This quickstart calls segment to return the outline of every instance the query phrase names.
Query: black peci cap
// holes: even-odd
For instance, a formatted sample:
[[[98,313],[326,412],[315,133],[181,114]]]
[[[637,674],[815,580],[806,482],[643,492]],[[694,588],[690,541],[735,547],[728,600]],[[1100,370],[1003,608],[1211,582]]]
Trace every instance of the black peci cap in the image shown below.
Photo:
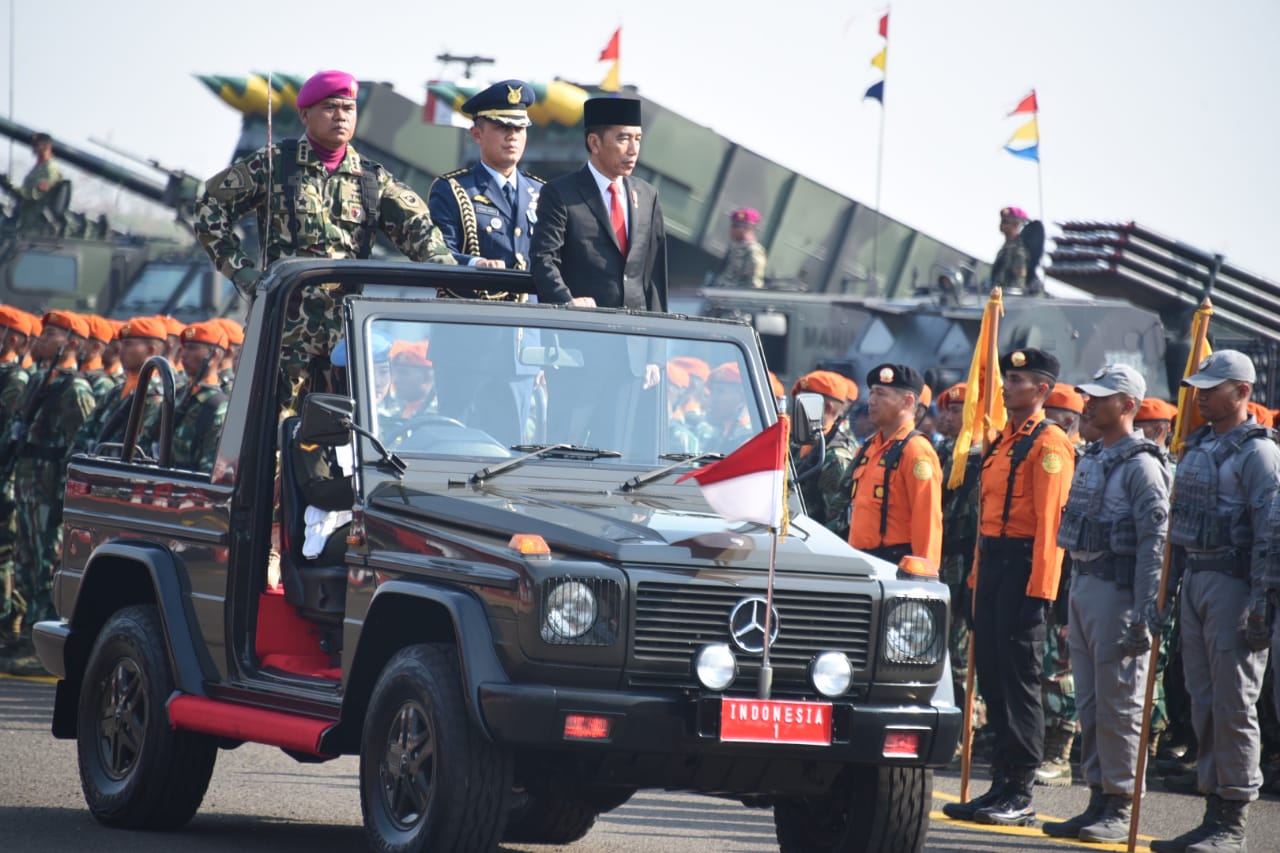
[[[584,127],[609,126],[641,126],[641,101],[637,99],[614,97],[599,97],[589,99],[584,102]]]

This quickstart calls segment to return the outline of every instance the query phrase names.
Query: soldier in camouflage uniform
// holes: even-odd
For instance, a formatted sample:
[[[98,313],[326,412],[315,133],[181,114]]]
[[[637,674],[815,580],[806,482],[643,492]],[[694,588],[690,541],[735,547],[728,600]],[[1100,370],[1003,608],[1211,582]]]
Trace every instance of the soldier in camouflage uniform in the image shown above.
[[[41,232],[49,229],[42,216],[42,209],[48,195],[63,179],[57,164],[53,159],[53,145],[51,137],[43,132],[32,135],[31,146],[37,162],[24,178],[21,187],[13,187],[7,175],[0,175],[0,186],[18,201],[17,216],[19,230],[26,232]]]
[[[21,365],[20,353],[25,349],[31,328],[29,319],[25,313],[7,306],[0,306],[0,443],[7,444],[12,418],[16,413],[28,383],[28,375]],[[13,570],[16,533],[15,505],[12,478],[6,476],[0,486],[0,655],[10,652],[16,642],[26,602],[15,595]]]
[[[211,474],[215,463],[218,445],[227,410],[228,396],[222,391],[217,368],[229,346],[225,330],[218,324],[210,321],[187,326],[182,335],[183,343],[181,359],[190,381],[186,395],[175,408],[170,464],[174,468]],[[158,426],[147,435],[148,443],[159,441]]]
[[[751,207],[734,210],[730,215],[730,230],[731,242],[712,284],[719,287],[763,288],[767,257],[765,249],[755,238],[755,229],[760,221],[760,213]]]
[[[1058,596],[1048,613],[1044,665],[1042,676],[1042,698],[1045,722],[1044,761],[1035,773],[1035,783],[1048,786],[1068,786],[1072,783],[1071,752],[1079,729],[1078,714],[1069,650],[1068,595],[1071,573],[1068,559],[1065,555]],[[1045,417],[1061,426],[1075,448],[1078,461],[1085,447],[1080,431],[1084,405],[1083,397],[1072,387],[1064,383],[1056,383],[1044,405]]]
[[[61,552],[62,528],[61,520],[65,479],[64,459],[69,445],[95,404],[90,386],[76,371],[78,351],[89,333],[85,319],[70,312],[56,311],[44,315],[42,332],[32,352],[38,362],[49,361],[49,368],[32,376],[20,405],[18,434],[22,435],[17,446],[10,450],[18,519],[15,558],[15,589],[27,603],[20,644],[3,664],[11,674],[38,674],[43,671],[30,643],[30,628],[35,622],[56,617],[51,594],[53,573]]]
[[[113,390],[97,406],[78,432],[68,452],[68,457],[81,452],[96,453],[100,445],[122,442],[133,402],[141,368],[148,358],[165,353],[166,327],[158,317],[133,318],[122,326],[119,334],[121,361],[124,372],[124,381],[118,391]],[[153,433],[158,427],[162,394],[159,383],[153,378],[148,390],[138,435],[143,436]]]
[[[114,336],[114,329],[110,322],[103,318],[95,315],[83,315],[88,325],[89,335],[81,351],[80,372],[83,378],[89,383],[98,402],[102,402],[118,384],[115,378],[106,372],[102,357],[104,352]]]
[[[381,165],[363,159],[349,143],[356,125],[358,84],[348,73],[328,71],[315,74],[300,90],[296,101],[306,136],[248,154],[206,181],[207,192],[196,205],[194,232],[218,269],[246,293],[251,295],[261,272],[243,251],[233,227],[246,215],[255,212],[268,263],[286,256],[332,258],[369,257],[375,229],[381,230],[411,260],[450,264],[455,263],[421,196],[389,174]],[[296,404],[315,371],[327,377],[329,355],[342,333],[338,305],[343,295],[339,285],[324,284],[303,288],[290,305],[282,342],[285,380]]]
[[[1020,207],[1005,207],[1000,212],[1000,232],[1005,238],[1005,242],[998,252],[992,267],[991,278],[991,286],[995,287],[1023,289],[1027,284],[1029,260],[1026,248],[1018,237],[1029,218]]]
[[[847,540],[849,529],[850,494],[852,489],[850,471],[858,445],[847,425],[847,412],[858,394],[857,384],[842,375],[829,371],[815,370],[799,378],[791,389],[792,396],[801,393],[820,393],[824,398],[823,421],[825,452],[818,468],[793,447],[793,457],[796,461],[798,484],[804,499],[807,514]]]
[[[969,649],[970,596],[967,581],[972,567],[976,545],[978,524],[978,487],[981,465],[981,446],[975,444],[965,461],[965,480],[954,489],[948,487],[953,459],[955,439],[963,425],[963,411],[967,383],[957,383],[940,394],[937,403],[937,427],[944,437],[943,447],[938,450],[943,470],[943,490],[942,501],[943,533],[941,577],[951,590],[952,616],[948,641],[956,703],[963,708],[968,671]],[[974,731],[985,725],[985,710],[980,696],[974,696]]]

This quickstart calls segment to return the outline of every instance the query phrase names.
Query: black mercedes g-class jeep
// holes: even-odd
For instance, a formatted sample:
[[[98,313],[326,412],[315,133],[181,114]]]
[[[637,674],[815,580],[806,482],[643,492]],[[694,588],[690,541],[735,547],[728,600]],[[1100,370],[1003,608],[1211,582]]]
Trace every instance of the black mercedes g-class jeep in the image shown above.
[[[356,753],[367,836],[378,851],[485,851],[505,840],[564,844],[587,833],[595,818],[645,787],[703,792],[773,809],[780,847],[787,851],[920,850],[927,830],[933,769],[951,759],[961,724],[946,672],[947,591],[935,578],[862,555],[807,517],[793,493],[790,531],[777,545],[772,611],[765,620],[770,533],[753,523],[730,523],[711,511],[695,482],[677,476],[731,450],[778,419],[756,333],[743,323],[601,309],[435,297],[435,289],[529,291],[528,275],[399,263],[287,261],[275,265],[257,291],[212,475],[170,467],[166,437],[153,459],[136,446],[137,410],[123,444],[72,460],[66,489],[64,553],[54,586],[60,619],[35,626],[39,657],[58,678],[52,732],[77,741],[83,789],[91,812],[105,825],[151,829],[180,827],[202,802],[218,750],[249,741],[278,746],[302,762]],[[285,308],[299,287],[324,283],[343,286],[346,359],[334,373],[341,394],[310,394],[296,416],[281,409],[279,364]],[[329,448],[332,478],[351,472],[352,504],[347,514],[306,506],[292,445]],[[765,624],[769,625],[773,679],[766,699],[758,688]],[[326,534],[346,537],[341,559],[309,558]],[[146,367],[165,386],[164,418],[172,418],[173,390],[167,362]],[[709,394],[689,365],[697,358],[712,369]]]

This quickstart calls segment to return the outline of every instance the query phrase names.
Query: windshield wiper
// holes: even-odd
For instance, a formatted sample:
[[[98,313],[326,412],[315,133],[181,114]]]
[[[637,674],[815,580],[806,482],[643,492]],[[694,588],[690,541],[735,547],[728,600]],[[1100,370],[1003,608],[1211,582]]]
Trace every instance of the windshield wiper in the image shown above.
[[[710,459],[723,459],[725,454],[717,452],[698,454],[663,454],[659,458],[676,460],[671,465],[643,474],[635,476],[621,485],[621,491],[633,491],[661,478],[678,468],[692,465],[700,461]]]
[[[616,458],[622,455],[617,451],[585,447],[566,443],[545,445],[514,445],[509,449],[522,451],[526,451],[523,455],[507,460],[499,464],[482,468],[470,476],[469,482],[475,485],[521,465],[530,459],[550,457],[588,461],[603,457]]]

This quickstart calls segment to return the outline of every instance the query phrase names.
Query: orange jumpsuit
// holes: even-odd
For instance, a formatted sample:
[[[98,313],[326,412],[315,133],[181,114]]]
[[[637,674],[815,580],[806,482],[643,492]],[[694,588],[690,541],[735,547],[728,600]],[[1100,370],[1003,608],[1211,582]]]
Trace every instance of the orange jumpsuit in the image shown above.
[[[878,430],[866,443],[865,449],[852,473],[852,504],[849,542],[856,549],[867,551],[886,546],[909,545],[911,554],[929,559],[936,565],[940,565],[942,540],[942,475],[940,462],[929,440],[923,435],[915,436],[905,444],[897,466],[889,477],[887,526],[882,537],[880,527],[884,500],[885,454],[893,443],[906,437],[916,426],[910,419],[886,440]]]

